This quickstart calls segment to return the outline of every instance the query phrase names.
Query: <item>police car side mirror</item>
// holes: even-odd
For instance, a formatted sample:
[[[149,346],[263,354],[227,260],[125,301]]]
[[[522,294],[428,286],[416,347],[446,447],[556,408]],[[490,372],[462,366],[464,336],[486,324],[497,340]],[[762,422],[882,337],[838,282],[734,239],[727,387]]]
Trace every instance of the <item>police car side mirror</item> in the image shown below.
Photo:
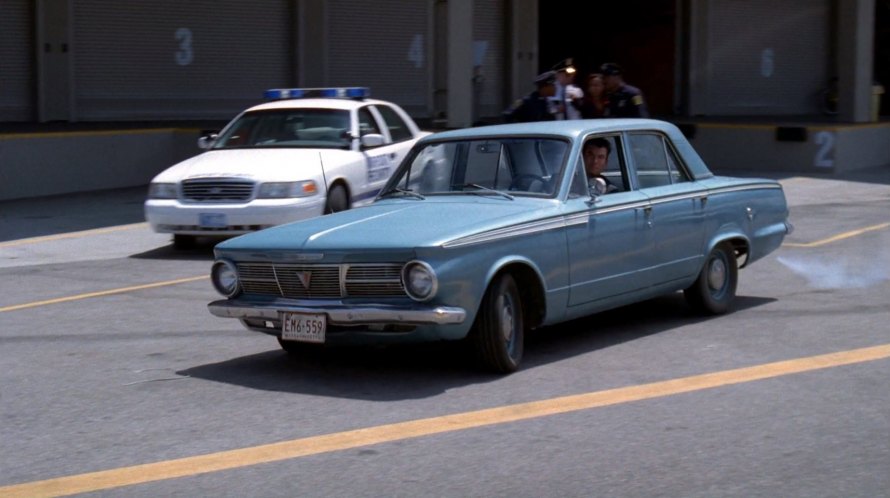
[[[212,147],[218,137],[217,133],[210,133],[202,135],[198,140],[197,145],[199,149],[206,150]]]
[[[361,143],[363,148],[371,148],[380,146],[385,144],[385,139],[383,135],[379,134],[366,134],[361,137]]]

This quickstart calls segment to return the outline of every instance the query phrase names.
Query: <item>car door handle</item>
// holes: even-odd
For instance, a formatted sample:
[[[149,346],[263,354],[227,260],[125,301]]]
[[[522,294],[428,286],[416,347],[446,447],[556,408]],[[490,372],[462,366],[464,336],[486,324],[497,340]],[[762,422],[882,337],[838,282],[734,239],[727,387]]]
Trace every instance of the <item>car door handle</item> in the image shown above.
[[[652,207],[650,204],[649,206],[641,207],[636,208],[637,212],[644,213],[647,217],[651,216],[652,211]]]
[[[706,203],[708,199],[708,194],[703,194],[698,197],[698,199],[703,207]]]

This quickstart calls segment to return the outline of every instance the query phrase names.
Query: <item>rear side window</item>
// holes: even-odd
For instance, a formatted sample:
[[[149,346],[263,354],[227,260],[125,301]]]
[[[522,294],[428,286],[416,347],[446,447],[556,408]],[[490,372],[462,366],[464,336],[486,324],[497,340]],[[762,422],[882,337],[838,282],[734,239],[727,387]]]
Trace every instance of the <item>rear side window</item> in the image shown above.
[[[376,107],[380,113],[390,133],[393,142],[398,142],[412,139],[413,135],[404,120],[390,107],[384,105],[380,105]]]
[[[652,133],[638,134],[629,134],[630,151],[632,155],[640,188],[646,188],[662,186],[689,181],[689,177],[684,172],[674,152],[662,135]]]

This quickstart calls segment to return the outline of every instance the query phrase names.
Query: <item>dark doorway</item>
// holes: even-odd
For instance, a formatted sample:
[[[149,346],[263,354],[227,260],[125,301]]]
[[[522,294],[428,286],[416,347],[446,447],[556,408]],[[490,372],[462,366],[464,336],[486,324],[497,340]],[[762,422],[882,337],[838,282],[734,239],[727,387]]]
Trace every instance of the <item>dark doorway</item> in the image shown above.
[[[582,2],[557,0],[539,3],[539,58],[541,71],[570,56],[578,70],[576,81],[580,86],[587,74],[595,70],[604,62],[616,62],[624,68],[626,82],[641,89],[645,95],[651,113],[655,116],[666,116],[674,114],[676,0],[628,0],[607,2],[599,0]]]

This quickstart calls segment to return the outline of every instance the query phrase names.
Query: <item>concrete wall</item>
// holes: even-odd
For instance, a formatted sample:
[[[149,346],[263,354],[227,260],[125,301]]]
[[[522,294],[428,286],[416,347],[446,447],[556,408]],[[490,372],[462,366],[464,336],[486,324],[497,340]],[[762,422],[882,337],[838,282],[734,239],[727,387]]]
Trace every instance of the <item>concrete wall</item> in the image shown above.
[[[147,185],[153,176],[177,162],[200,153],[195,143],[201,131],[194,129],[153,129],[141,130],[0,135],[0,201],[13,199]],[[678,123],[689,133],[692,144],[709,166],[716,170],[767,171],[789,171],[809,173],[836,173],[877,166],[890,166],[890,123],[851,125],[790,125],[786,126],[706,123]]]
[[[761,125],[702,123],[682,123],[692,144],[708,165],[714,169],[765,171],[789,171],[809,173],[838,173],[878,166],[890,166],[890,123],[882,123],[855,125]]]
[[[0,135],[0,200],[44,196],[76,192],[147,185],[154,175],[177,162],[201,152],[196,144],[200,131],[189,129],[154,129],[140,130]]]

